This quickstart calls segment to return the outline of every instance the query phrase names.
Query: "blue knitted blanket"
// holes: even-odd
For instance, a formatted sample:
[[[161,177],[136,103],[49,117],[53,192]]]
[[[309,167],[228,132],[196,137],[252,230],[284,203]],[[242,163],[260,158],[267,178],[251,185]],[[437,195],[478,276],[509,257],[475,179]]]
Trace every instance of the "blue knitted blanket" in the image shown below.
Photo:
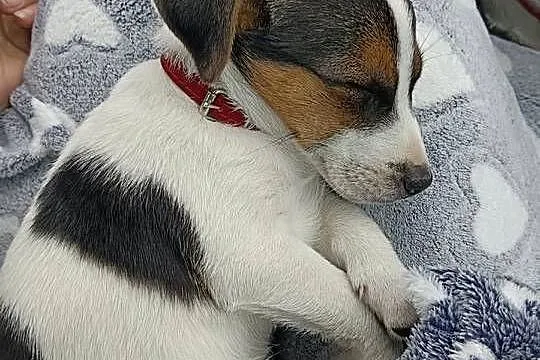
[[[434,270],[414,273],[410,285],[416,307],[422,317],[422,322],[412,333],[405,353],[401,360],[535,360],[540,359],[540,295],[529,288],[507,279],[480,276],[476,271],[466,270]]]

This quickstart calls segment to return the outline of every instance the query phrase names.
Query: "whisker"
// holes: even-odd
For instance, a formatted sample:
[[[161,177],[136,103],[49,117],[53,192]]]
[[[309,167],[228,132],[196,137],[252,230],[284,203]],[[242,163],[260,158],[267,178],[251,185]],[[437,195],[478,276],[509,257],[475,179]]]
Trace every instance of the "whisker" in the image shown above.
[[[432,26],[428,33],[424,39],[421,43],[419,47],[423,53],[423,48],[429,38],[433,32],[433,31],[435,28],[435,26]]]
[[[290,132],[290,133],[283,136],[272,141],[270,144],[276,144],[278,145],[290,140],[294,139],[296,136],[297,135],[296,132]]]
[[[424,49],[421,49],[422,55],[423,56],[429,52],[431,50],[442,40],[443,40],[443,36],[441,35],[434,41],[430,44]]]
[[[455,56],[460,55],[457,53],[444,53],[446,54],[441,54],[435,55],[431,57],[424,59],[424,62],[428,62],[435,59],[446,56]]]
[[[426,48],[424,50],[424,46],[427,42],[427,40],[435,28],[435,24],[430,30],[428,34],[422,43],[420,47],[422,53],[422,57],[439,42],[443,39],[442,35],[436,40],[432,43]],[[444,14],[443,22],[447,20],[446,18],[449,16],[450,11],[455,4],[455,1],[451,3],[451,0],[445,0],[441,6],[441,8],[445,15]]]

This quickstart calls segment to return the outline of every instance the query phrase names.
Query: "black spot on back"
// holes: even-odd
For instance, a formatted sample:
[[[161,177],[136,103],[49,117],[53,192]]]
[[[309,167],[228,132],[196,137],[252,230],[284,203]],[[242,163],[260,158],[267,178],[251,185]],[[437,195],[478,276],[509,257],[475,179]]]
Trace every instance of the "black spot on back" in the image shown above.
[[[30,329],[22,329],[18,320],[14,317],[9,309],[3,305],[0,300],[0,360],[41,360],[40,352],[30,334]]]
[[[168,194],[164,187],[149,178],[130,181],[115,168],[96,156],[79,154],[66,161],[43,188],[37,200],[37,210],[31,230],[46,238],[51,238],[77,249],[83,257],[109,268],[138,285],[143,285],[159,291],[163,294],[190,303],[196,299],[212,299],[202,271],[203,257],[195,228],[183,207]]]

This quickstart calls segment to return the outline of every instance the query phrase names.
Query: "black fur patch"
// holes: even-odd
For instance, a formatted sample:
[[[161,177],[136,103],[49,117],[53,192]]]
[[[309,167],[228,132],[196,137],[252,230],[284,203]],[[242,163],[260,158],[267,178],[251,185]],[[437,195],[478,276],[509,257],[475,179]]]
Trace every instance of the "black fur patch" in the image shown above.
[[[41,360],[40,352],[30,335],[30,331],[27,329],[21,329],[19,322],[4,305],[0,302],[0,360]]]
[[[143,285],[158,290],[163,294],[189,303],[195,300],[211,300],[211,295],[202,271],[203,256],[196,231],[189,216],[180,204],[171,197],[163,187],[149,178],[128,182],[114,166],[108,165],[101,158],[84,154],[75,156],[65,162],[44,187],[37,200],[37,212],[31,229],[39,235],[56,239],[64,244],[74,246],[82,256],[112,269],[119,275],[124,276],[138,285]]]
[[[265,28],[238,34],[233,49],[233,59],[239,68],[247,72],[246,62],[251,58],[266,60],[303,67],[319,75],[322,79],[337,82],[345,82],[343,73],[348,70],[338,63],[346,57],[362,42],[372,38],[373,33],[387,33],[387,37],[395,41],[392,45],[394,52],[398,50],[396,25],[390,8],[386,0],[360,0],[356,1],[344,0],[290,0],[279,2],[279,6],[275,6],[271,14],[272,20]],[[271,5],[273,0],[268,1]]]
[[[164,21],[172,32],[183,42],[190,52],[196,63],[201,76],[205,81],[212,82],[222,71],[229,57],[234,36],[233,14],[236,0],[155,0],[156,5]]]
[[[376,128],[390,125],[397,119],[393,111],[397,83],[384,82],[377,78],[362,81],[344,60],[358,49],[359,44],[373,42],[373,36],[383,36],[397,59],[399,50],[397,26],[391,9],[386,0],[337,0],[333,1],[321,0],[290,0],[281,2],[271,10],[272,21],[266,26],[262,28],[237,34],[233,48],[232,59],[247,80],[251,79],[250,62],[254,60],[261,60],[301,67],[316,75],[329,86],[337,86],[347,89],[348,96],[343,106],[352,110],[353,114],[362,120],[358,122],[363,128]]]

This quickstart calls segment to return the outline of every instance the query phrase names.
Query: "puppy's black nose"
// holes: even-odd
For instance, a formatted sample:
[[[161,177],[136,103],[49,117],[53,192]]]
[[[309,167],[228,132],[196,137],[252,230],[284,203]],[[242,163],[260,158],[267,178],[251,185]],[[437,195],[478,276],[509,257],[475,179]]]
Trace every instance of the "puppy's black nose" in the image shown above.
[[[417,194],[424,190],[430,186],[432,182],[432,174],[428,165],[422,165],[418,166],[416,165],[409,168],[408,169],[403,179],[405,189],[408,194],[412,196]]]

